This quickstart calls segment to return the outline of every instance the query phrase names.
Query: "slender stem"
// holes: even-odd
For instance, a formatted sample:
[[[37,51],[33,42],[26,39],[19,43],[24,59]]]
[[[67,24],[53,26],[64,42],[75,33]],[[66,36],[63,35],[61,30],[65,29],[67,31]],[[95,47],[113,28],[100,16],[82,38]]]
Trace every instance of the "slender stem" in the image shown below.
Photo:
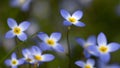
[[[34,68],[37,68],[38,67],[38,63],[35,63],[34,66]]]
[[[68,27],[67,32],[67,39],[68,49],[68,53],[69,61],[68,68],[71,68],[71,49],[69,39],[69,35],[70,27]]]
[[[15,49],[17,50],[18,58],[20,58],[20,54],[19,45],[17,45],[19,42],[19,41],[16,37],[15,39],[16,45],[19,46]]]

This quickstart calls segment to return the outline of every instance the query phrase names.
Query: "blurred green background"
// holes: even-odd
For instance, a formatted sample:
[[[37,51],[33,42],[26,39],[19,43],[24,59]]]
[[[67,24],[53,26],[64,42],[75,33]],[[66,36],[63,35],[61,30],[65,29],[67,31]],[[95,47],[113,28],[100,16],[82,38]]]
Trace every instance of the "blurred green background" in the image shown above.
[[[64,46],[65,50],[65,53],[61,53],[49,52],[47,53],[51,53],[56,56],[55,60],[50,62],[44,63],[40,65],[40,68],[59,68],[57,67],[63,68],[67,68],[68,61],[68,57],[64,55],[67,51],[66,34],[66,30],[67,30],[65,26],[63,26],[63,19],[60,14],[60,9],[65,9],[72,13],[77,10],[82,10],[84,14],[82,19],[80,20],[86,24],[86,27],[81,28],[79,27],[72,26],[72,28],[70,32],[70,42],[72,49],[71,48],[72,54],[72,68],[80,68],[74,64],[75,61],[80,60],[85,60],[85,59],[82,53],[83,49],[79,46],[75,40],[75,37],[81,37],[87,39],[88,36],[93,35],[97,36],[100,32],[104,32],[106,35],[109,43],[110,42],[116,42],[120,43],[120,0],[33,0],[30,5],[30,9],[27,11],[26,12],[21,10],[18,6],[18,8],[14,8],[10,6],[9,2],[11,1],[9,0],[0,0],[0,60],[6,56],[10,50],[14,48],[16,45],[14,41],[14,39],[5,39],[4,36],[7,31],[10,30],[10,29],[7,24],[7,19],[9,18],[13,18],[19,23],[25,20],[30,21],[32,25],[31,26],[26,32],[29,36],[37,32],[47,32],[45,33],[50,34],[53,32],[61,32],[62,34],[62,38],[60,41],[60,43]],[[32,46],[32,45],[36,45],[36,39],[37,39],[36,36],[29,40],[28,40],[23,44],[22,45],[20,49],[24,48],[28,48]],[[119,50],[116,52],[112,53],[112,58],[111,56],[110,64],[114,63],[118,63],[119,65],[120,61],[119,57],[120,55],[120,50]],[[9,68],[3,62],[0,66],[2,68]],[[29,65],[23,65],[19,67],[25,68]],[[9,57],[7,59],[11,57],[9,55]],[[41,41],[39,40],[37,40],[37,41]]]

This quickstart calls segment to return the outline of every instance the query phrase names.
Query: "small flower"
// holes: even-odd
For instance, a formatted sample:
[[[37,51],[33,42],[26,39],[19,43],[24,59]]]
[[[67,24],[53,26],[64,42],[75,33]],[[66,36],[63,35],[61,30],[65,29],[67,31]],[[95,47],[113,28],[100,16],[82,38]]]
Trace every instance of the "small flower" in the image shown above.
[[[94,68],[95,62],[93,59],[88,59],[86,63],[83,61],[76,61],[75,64],[80,67],[85,68]]]
[[[99,53],[98,56],[102,62],[107,63],[110,59],[110,52],[113,52],[119,49],[120,45],[118,43],[114,42],[107,44],[107,40],[105,34],[101,32],[98,36],[97,39],[98,46],[91,46],[89,49],[97,53],[98,52]],[[96,50],[97,48],[97,52]]]
[[[29,6],[32,0],[11,0],[10,3],[11,6],[14,7],[20,7],[23,11],[27,11],[29,8]]]
[[[83,22],[79,21],[82,17],[83,16],[83,12],[79,10],[75,12],[74,12],[71,16],[69,12],[63,9],[60,11],[60,12],[63,18],[65,19],[64,24],[66,26],[71,26],[72,24],[79,27],[84,27],[85,25]]]
[[[5,63],[7,66],[11,66],[13,68],[17,68],[18,65],[21,65],[25,62],[23,61],[25,60],[21,59],[18,60],[15,53],[14,52],[11,56],[11,59],[7,59],[5,62]]]
[[[88,49],[89,46],[96,45],[96,37],[95,36],[91,36],[89,37],[88,38],[85,42],[85,40],[81,38],[76,38],[76,40],[84,49],[84,54],[86,58],[89,58],[91,56],[91,52],[92,54],[94,53],[89,50]]]
[[[52,33],[49,38],[48,35],[42,32],[41,31],[38,35],[38,37],[44,42],[40,44],[40,47],[45,50],[53,48],[54,49],[59,52],[64,52],[64,48],[61,46],[62,45],[57,42],[59,41],[61,37],[61,33],[57,32]]]
[[[54,58],[54,56],[50,54],[42,54],[42,52],[37,46],[33,46],[31,49],[31,52],[36,62],[34,63],[43,62],[48,62],[53,60]]]
[[[22,53],[24,57],[24,60],[28,63],[33,64],[35,61],[33,56],[30,50],[28,49],[24,49],[23,48]]]
[[[8,31],[5,36],[5,38],[9,38],[7,39],[12,38],[16,36],[22,41],[25,41],[27,39],[27,35],[23,32],[26,30],[27,30],[30,25],[30,23],[26,21],[23,22],[18,26],[15,20],[11,18],[8,18],[7,22],[9,27],[13,30]]]

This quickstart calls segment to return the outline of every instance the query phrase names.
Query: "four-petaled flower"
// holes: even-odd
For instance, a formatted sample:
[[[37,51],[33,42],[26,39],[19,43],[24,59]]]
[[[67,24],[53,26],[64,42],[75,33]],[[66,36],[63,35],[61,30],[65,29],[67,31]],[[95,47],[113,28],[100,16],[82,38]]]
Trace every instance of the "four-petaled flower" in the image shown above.
[[[61,46],[62,45],[57,42],[59,41],[61,37],[61,33],[57,32],[52,33],[49,38],[48,35],[42,32],[41,31],[38,35],[38,37],[44,42],[40,44],[40,46],[43,50],[47,50],[51,49],[51,47],[57,51],[60,52],[64,52],[64,48]]]
[[[84,61],[80,61],[80,60],[75,62],[76,65],[82,68],[94,68],[95,62],[93,59],[88,59],[86,63]]]
[[[65,26],[69,26],[73,24],[74,25],[80,27],[84,27],[85,25],[83,22],[79,21],[82,17],[83,16],[83,12],[79,10],[75,12],[74,12],[71,16],[69,12],[63,9],[60,11],[60,12],[63,18],[65,19],[64,24]]]
[[[8,18],[7,22],[9,27],[13,30],[8,31],[5,36],[5,38],[12,38],[16,36],[22,41],[25,41],[27,39],[27,35],[23,32],[26,30],[27,30],[30,25],[30,23],[26,21],[24,21],[18,26],[15,20],[11,18]]]
[[[35,63],[44,62],[48,62],[53,60],[54,58],[54,56],[50,54],[42,54],[42,51],[40,50],[41,49],[36,46],[32,46],[31,51],[33,58],[34,56]]]
[[[18,65],[22,65],[24,63],[24,59],[20,59],[18,60],[15,53],[14,52],[11,56],[11,59],[9,59],[5,60],[5,64],[8,66],[11,66],[13,68],[17,68]]]
[[[86,41],[82,38],[76,38],[77,43],[79,43],[84,49],[84,54],[86,58],[89,58],[91,55],[91,52],[93,56],[94,54],[93,53],[95,53],[89,50],[88,49],[89,46],[96,45],[96,37],[95,36],[91,36],[89,37],[88,38]]]
[[[10,3],[11,6],[14,7],[20,7],[23,11],[27,11],[29,8],[29,6],[32,0],[11,0]]]
[[[101,32],[98,36],[97,38],[97,42],[98,46],[90,46],[89,49],[96,53],[102,62],[107,63],[110,59],[110,52],[113,52],[119,49],[120,47],[120,45],[118,43],[114,42],[107,44],[107,40],[105,34]]]

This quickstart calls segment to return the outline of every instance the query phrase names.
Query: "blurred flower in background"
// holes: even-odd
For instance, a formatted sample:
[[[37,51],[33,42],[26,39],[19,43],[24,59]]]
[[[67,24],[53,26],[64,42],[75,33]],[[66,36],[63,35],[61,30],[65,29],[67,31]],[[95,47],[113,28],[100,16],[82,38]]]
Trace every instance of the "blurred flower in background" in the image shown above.
[[[26,11],[29,9],[30,4],[32,0],[10,0],[10,5],[13,7],[19,7],[21,10]]]

